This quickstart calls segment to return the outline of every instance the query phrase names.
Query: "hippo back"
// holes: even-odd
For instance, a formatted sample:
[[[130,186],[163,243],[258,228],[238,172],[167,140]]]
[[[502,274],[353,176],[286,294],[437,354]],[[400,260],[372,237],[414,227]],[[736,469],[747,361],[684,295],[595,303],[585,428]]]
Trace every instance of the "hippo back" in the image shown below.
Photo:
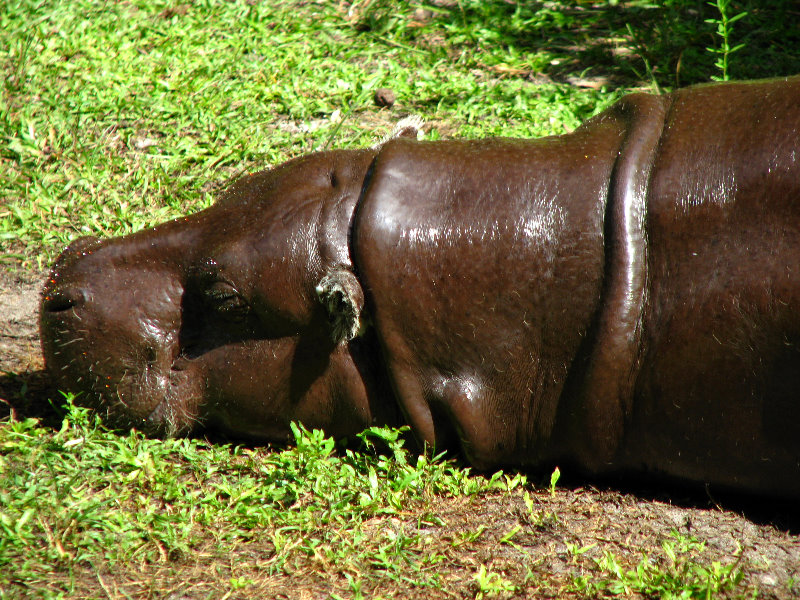
[[[418,437],[431,444],[446,444],[456,438],[471,461],[478,466],[566,461],[590,473],[644,472],[782,495],[800,495],[800,271],[796,266],[800,250],[800,78],[777,81],[697,87],[662,97],[631,95],[569,135],[532,141],[496,140],[423,143],[400,139],[384,146],[372,166],[354,220],[350,247],[398,402]]]
[[[646,223],[648,300],[643,321],[642,370],[639,374],[628,442],[620,462],[638,470],[644,468],[694,480],[714,480],[732,486],[799,495],[800,487],[800,77],[777,81],[700,86],[672,94],[650,184]]]

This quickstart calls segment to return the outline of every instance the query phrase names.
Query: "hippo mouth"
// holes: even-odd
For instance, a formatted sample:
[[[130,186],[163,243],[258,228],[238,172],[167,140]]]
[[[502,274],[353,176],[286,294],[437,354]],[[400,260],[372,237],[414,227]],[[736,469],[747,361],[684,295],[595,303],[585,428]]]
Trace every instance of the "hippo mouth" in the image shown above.
[[[74,394],[77,404],[91,408],[102,415],[104,422],[115,428],[136,428],[149,435],[172,436],[188,434],[200,424],[199,413],[202,392],[193,365],[182,356],[158,362],[128,347],[125,356],[112,359],[104,346],[82,329],[72,329],[67,326],[75,315],[72,308],[80,302],[69,295],[53,293],[48,295],[41,323],[42,331],[41,339],[46,363],[59,389]]]
[[[167,375],[153,374],[146,369],[137,373],[132,370],[125,372],[119,377],[97,375],[92,385],[83,387],[66,372],[62,380],[62,388],[75,394],[78,404],[91,408],[103,416],[104,422],[112,427],[121,429],[136,428],[149,435],[168,437],[187,435],[200,425],[198,396],[188,378],[180,371],[171,372]]]

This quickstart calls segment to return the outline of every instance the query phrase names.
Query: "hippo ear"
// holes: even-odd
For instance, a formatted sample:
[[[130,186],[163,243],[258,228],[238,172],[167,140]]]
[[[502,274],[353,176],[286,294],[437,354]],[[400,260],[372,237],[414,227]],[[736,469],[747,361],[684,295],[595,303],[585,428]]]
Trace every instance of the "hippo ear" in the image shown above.
[[[361,333],[363,323],[361,315],[364,303],[364,297],[362,289],[357,279],[353,273],[345,269],[336,269],[323,277],[316,287],[316,293],[319,300],[326,310],[331,328],[331,338],[337,344],[351,340]]]
[[[395,126],[391,134],[382,138],[380,141],[373,145],[373,149],[379,149],[387,142],[394,139],[402,137],[416,139],[421,139],[424,123],[421,117],[413,115],[400,120]]]
[[[401,137],[407,137],[415,139],[420,139],[424,124],[423,119],[417,115],[412,115],[400,120],[395,126],[391,134],[389,139],[393,139]]]

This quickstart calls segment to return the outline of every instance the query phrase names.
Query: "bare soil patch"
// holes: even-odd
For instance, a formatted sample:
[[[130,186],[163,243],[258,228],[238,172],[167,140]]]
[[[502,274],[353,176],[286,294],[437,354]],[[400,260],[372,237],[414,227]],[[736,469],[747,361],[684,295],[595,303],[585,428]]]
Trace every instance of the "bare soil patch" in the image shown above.
[[[47,400],[51,397],[56,397],[49,388],[43,369],[44,365],[39,344],[37,314],[39,294],[45,274],[13,273],[0,270],[0,410],[18,417],[30,416],[53,417],[52,408]]]
[[[411,508],[407,514],[374,519],[363,526],[365,536],[376,542],[399,528],[418,537],[421,555],[437,552],[445,558],[434,567],[441,589],[409,588],[398,579],[395,589],[362,589],[362,593],[387,597],[419,598],[440,597],[474,598],[479,591],[474,576],[481,565],[516,585],[516,592],[502,592],[500,597],[580,597],[584,595],[574,584],[579,577],[609,578],[597,564],[606,553],[612,552],[623,569],[633,569],[645,559],[659,564],[665,560],[662,544],[678,535],[703,541],[706,548],[695,557],[698,563],[735,565],[744,573],[744,584],[733,593],[738,597],[744,590],[756,591],[758,598],[800,598],[800,507],[761,500],[726,499],[723,509],[714,499],[658,490],[655,495],[639,490],[632,492],[586,487],[568,487],[532,495],[532,504],[526,505],[522,492],[488,494],[469,498],[436,499],[435,505]],[[323,556],[297,556],[293,565],[277,573],[267,573],[265,567],[273,550],[269,538],[257,535],[225,555],[200,550],[191,557],[165,557],[162,562],[134,565],[103,574],[78,570],[71,575],[86,595],[106,595],[111,598],[150,595],[174,598],[200,598],[229,593],[231,577],[247,578],[254,583],[228,597],[282,597],[327,598],[331,592],[351,596],[349,584],[335,565],[325,565]],[[53,412],[48,400],[59,397],[47,384],[39,347],[36,313],[42,276],[0,272],[0,401],[4,415],[52,417]],[[481,532],[471,543],[461,543],[465,535]]]
[[[40,369],[43,365],[39,348],[36,313],[42,277],[9,274],[0,272],[0,367],[5,371],[26,371]]]

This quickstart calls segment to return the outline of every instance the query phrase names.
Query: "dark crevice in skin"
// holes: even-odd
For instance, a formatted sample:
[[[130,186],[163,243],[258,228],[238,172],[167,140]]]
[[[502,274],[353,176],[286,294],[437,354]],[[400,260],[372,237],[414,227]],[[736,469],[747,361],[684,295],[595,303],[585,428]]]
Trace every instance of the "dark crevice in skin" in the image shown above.
[[[382,357],[380,349],[380,343],[373,329],[369,329],[361,336],[356,338],[349,342],[349,348],[357,369],[367,386],[368,397],[371,412],[376,420],[376,425],[385,425],[397,427],[407,424],[392,389],[390,376]]]
[[[329,368],[331,355],[335,349],[335,345],[328,335],[311,335],[307,332],[300,335],[292,359],[290,370],[289,398],[291,405],[296,405],[300,399],[304,397],[310,388],[325,372]],[[319,319],[317,323],[311,325],[308,331],[313,332],[323,332],[327,330],[325,322]]]
[[[598,307],[585,334],[571,363],[568,368],[562,391],[554,425],[552,429],[551,445],[552,451],[551,455],[547,457],[548,460],[563,465],[570,465],[573,469],[576,462],[568,453],[569,447],[565,448],[562,443],[562,438],[569,438],[568,424],[575,419],[576,404],[563,399],[575,398],[579,397],[598,336],[599,322],[598,316],[602,308],[598,303]]]
[[[608,183],[603,222],[604,274],[597,308],[569,369],[562,393],[562,401],[554,430],[556,435],[563,434],[574,444],[576,429],[587,427],[598,409],[586,406],[588,402],[598,401],[605,403],[600,413],[618,412],[620,420],[614,428],[614,419],[607,421],[603,428],[613,429],[616,439],[609,454],[603,460],[611,460],[623,441],[635,393],[637,375],[642,355],[643,321],[646,311],[648,282],[647,243],[647,198],[656,156],[663,136],[663,128],[672,105],[672,97],[643,97],[645,103],[657,104],[639,106],[633,98],[625,105],[623,100],[615,107],[625,132],[620,144],[619,153]],[[636,231],[628,231],[625,220],[631,217],[626,210],[641,210],[640,222],[642,239],[636,239]],[[605,381],[610,366],[616,367],[617,376],[612,380],[623,385],[608,390]],[[623,323],[635,333],[608,326],[609,319],[614,323]],[[582,451],[589,456],[594,453],[593,444],[590,440]],[[633,345],[622,343],[627,333],[636,336]],[[653,110],[661,114],[656,124],[650,123]],[[625,191],[631,184],[636,197],[630,199]],[[631,286],[640,296],[628,299]],[[637,243],[641,245],[633,248],[634,256],[628,254],[629,245]],[[614,346],[618,351],[610,355],[605,345]],[[636,313],[636,322],[632,323],[624,317],[632,316]],[[586,463],[585,457],[578,457],[577,463]],[[559,456],[560,460],[570,461],[570,457]],[[603,469],[600,462],[594,468]],[[562,429],[564,423],[571,424]]]
[[[470,464],[464,446],[468,437],[461,432],[457,426],[458,420],[452,413],[448,404],[444,402],[435,401],[430,403],[431,417],[437,438],[437,447],[431,449],[435,453],[446,451],[449,456],[457,456],[465,465]]]
[[[347,245],[351,263],[351,269],[364,293],[364,304],[360,318],[367,326],[366,332],[350,342],[351,352],[356,365],[363,379],[373,388],[368,395],[371,406],[375,401],[380,403],[379,411],[372,405],[372,414],[388,414],[389,418],[386,425],[399,426],[407,424],[392,386],[390,375],[382,358],[382,348],[371,321],[370,315],[374,314],[374,303],[371,291],[361,278],[354,250],[354,241],[357,235],[359,215],[365,195],[373,176],[379,152],[370,161],[366,172],[349,222],[347,234]],[[391,410],[386,410],[387,405]],[[413,440],[413,435],[408,437]]]
[[[349,223],[347,235],[347,244],[352,266],[352,270],[362,287],[364,288],[364,284],[359,274],[359,268],[356,259],[353,242],[356,238],[359,216],[365,195],[373,176],[379,153],[376,153],[369,165],[367,170]],[[369,290],[364,289],[365,300],[365,310],[367,307],[366,298],[370,298]],[[367,319],[370,312],[367,312]]]

